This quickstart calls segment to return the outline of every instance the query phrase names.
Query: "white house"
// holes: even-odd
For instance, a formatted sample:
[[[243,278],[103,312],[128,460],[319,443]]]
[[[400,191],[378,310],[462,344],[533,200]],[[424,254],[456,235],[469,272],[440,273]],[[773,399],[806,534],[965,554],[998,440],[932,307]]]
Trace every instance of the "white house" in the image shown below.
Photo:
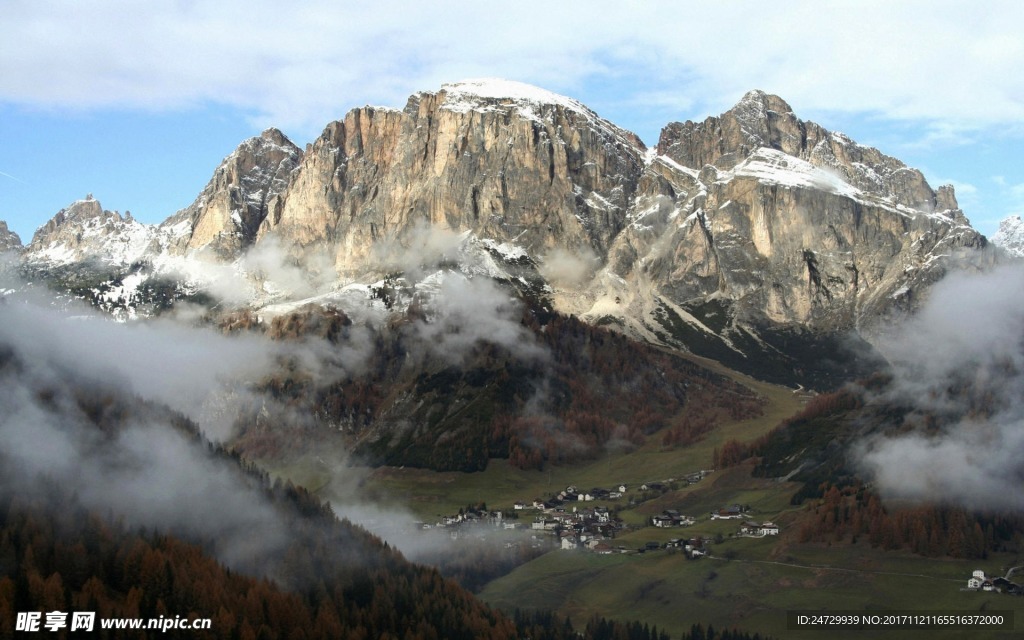
[[[968,584],[969,589],[980,589],[986,580],[985,572],[979,569],[974,571],[971,578],[969,579]]]
[[[551,520],[543,518],[537,518],[532,524],[531,528],[534,530],[551,530],[556,528],[560,523],[556,520]]]
[[[760,527],[759,531],[761,536],[774,535],[779,535],[779,528],[776,524],[769,522],[764,522]]]

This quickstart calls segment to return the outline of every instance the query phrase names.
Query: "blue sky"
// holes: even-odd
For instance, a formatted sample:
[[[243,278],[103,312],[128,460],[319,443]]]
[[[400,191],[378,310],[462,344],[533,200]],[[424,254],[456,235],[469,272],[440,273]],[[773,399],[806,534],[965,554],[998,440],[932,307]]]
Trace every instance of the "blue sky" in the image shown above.
[[[158,222],[193,201],[221,160],[243,140],[272,124],[302,146],[351,108],[367,104],[403,107],[409,94],[465,78],[503,76],[575,97],[652,145],[664,123],[720,114],[753,87],[783,96],[800,116],[844,133],[924,171],[932,185],[954,183],[961,206],[978,229],[991,236],[1000,218],[1024,212],[1024,47],[1024,2],[856,1],[774,3],[769,10],[761,2],[523,2],[491,9],[467,2],[248,1],[132,0],[0,0],[5,35],[0,42],[0,216],[27,242],[36,228],[73,201],[91,192],[108,209],[127,211],[146,222]]]

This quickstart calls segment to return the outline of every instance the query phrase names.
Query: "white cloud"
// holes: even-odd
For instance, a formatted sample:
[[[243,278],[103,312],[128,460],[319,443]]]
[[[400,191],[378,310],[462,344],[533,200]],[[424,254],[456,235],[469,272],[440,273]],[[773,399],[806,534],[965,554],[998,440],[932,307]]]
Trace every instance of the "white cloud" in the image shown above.
[[[1024,18],[1024,4],[997,1],[984,6],[947,2],[866,2],[822,5],[810,1],[786,3],[763,13],[745,3],[692,5],[664,2],[522,2],[513,7],[452,2],[343,3],[314,0],[285,8],[269,0],[228,0],[212,3],[157,0],[141,5],[129,0],[90,2],[17,0],[5,4],[5,41],[0,63],[0,100],[24,104],[79,108],[124,106],[163,109],[218,102],[245,110],[257,121],[306,130],[318,129],[353,105],[365,102],[401,106],[409,93],[468,76],[499,75],[531,82],[584,99],[625,78],[643,78],[651,109],[703,114],[726,108],[746,90],[756,87],[775,92],[803,109],[882,113],[889,117],[936,122],[938,132],[1024,118],[1024,77],[1017,72],[1024,61],[1024,47],[1017,31]]]
[[[273,344],[253,336],[226,337],[211,331],[182,326],[166,321],[121,325],[87,309],[75,308],[72,312],[64,313],[46,307],[40,302],[26,303],[17,300],[1,307],[0,342],[18,344],[22,353],[35,361],[45,362],[59,358],[62,366],[79,371],[90,371],[97,377],[147,399],[158,401],[197,420],[201,419],[205,402],[217,390],[228,388],[240,381],[251,382],[274,370],[276,354]]]
[[[885,400],[892,405],[913,408],[918,414],[931,416],[936,426],[915,430],[908,427],[916,421],[908,419],[899,433],[866,438],[854,450],[862,468],[872,476],[883,494],[894,498],[947,502],[974,508],[1021,509],[1024,505],[1024,495],[1019,491],[1024,447],[1024,299],[1017,295],[1024,287],[1024,268],[1018,263],[983,273],[955,272],[939,282],[918,314],[877,345],[892,365],[893,380]],[[929,423],[918,416],[920,425]]]
[[[545,255],[539,269],[542,275],[557,286],[578,286],[593,275],[594,271],[601,265],[599,259],[590,247],[582,246],[575,252],[560,248],[553,249]]]
[[[437,277],[436,294],[425,300],[426,318],[415,323],[411,328],[426,349],[456,364],[462,362],[482,341],[503,347],[518,358],[530,361],[543,360],[548,357],[548,352],[536,342],[533,336],[521,323],[521,303],[487,277],[468,278],[459,273],[447,272]]]

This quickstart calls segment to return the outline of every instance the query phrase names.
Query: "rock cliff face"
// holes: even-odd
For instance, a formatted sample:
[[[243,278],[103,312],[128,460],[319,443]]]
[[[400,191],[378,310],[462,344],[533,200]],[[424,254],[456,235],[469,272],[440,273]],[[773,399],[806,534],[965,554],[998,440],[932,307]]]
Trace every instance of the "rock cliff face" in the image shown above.
[[[439,92],[415,94],[403,111],[365,107],[328,126],[293,175],[290,187],[275,198],[259,236],[276,233],[300,245],[324,244],[335,250],[335,267],[352,278],[368,270],[373,246],[385,238],[401,242],[420,224],[432,225],[518,248],[543,267],[545,257],[556,251],[597,258],[598,274],[592,282],[555,288],[558,305],[596,320],[609,317],[643,332],[664,304],[677,307],[712,297],[729,303],[731,317],[755,323],[792,324],[827,330],[857,327],[878,318],[942,273],[932,257],[982,247],[985,240],[970,227],[948,186],[932,191],[922,175],[899,161],[797,117],[781,98],[751,91],[729,112],[701,123],[675,123],[665,127],[656,150],[648,151],[640,141],[571,99],[508,81],[484,81],[445,85]],[[682,308],[672,312],[698,327]]]
[[[259,227],[268,216],[277,197],[287,186],[290,175],[302,158],[302,151],[278,130],[273,128],[265,130],[260,136],[245,140],[234,152],[224,159],[207,185],[193,203],[160,225],[176,239],[171,250],[180,254],[190,250],[209,249],[221,257],[229,259],[235,257],[255,241]]]
[[[280,195],[259,233],[278,233],[300,244],[327,243],[336,248],[336,267],[347,273],[363,271],[372,244],[386,238],[402,242],[411,231],[425,224],[503,242],[514,241],[535,255],[559,246],[585,246],[604,254],[623,226],[643,168],[643,145],[637,137],[602,119],[576,101],[517,83],[492,81],[446,85],[438,92],[413,95],[403,111],[367,107],[350,112],[343,121],[331,123],[311,148],[286,192]]]
[[[835,335],[855,328],[870,338],[890,314],[913,308],[952,263],[991,261],[985,239],[970,226],[949,186],[933,190],[918,170],[813,123],[800,120],[781,98],[754,90],[721,117],[666,125],[654,150],[573,99],[515,82],[486,80],[443,85],[439,91],[414,94],[403,110],[363,107],[330,124],[304,153],[273,128],[244,143],[223,162],[196,201],[155,229],[102,210],[94,200],[75,203],[40,230],[29,249],[29,258],[75,260],[120,250],[119,260],[173,256],[180,273],[182,261],[199,254],[271,274],[266,257],[246,261],[245,252],[266,245],[288,249],[288,278],[313,260],[326,255],[338,277],[335,288],[401,302],[402,270],[459,269],[525,286],[561,310],[654,341],[748,362],[764,351],[785,351],[779,335]],[[447,234],[429,257],[422,235]],[[286,300],[270,292],[256,306]],[[256,293],[283,291],[263,284]]]
[[[18,234],[10,230],[5,221],[0,221],[0,253],[11,251],[20,251],[22,248],[22,242]]]

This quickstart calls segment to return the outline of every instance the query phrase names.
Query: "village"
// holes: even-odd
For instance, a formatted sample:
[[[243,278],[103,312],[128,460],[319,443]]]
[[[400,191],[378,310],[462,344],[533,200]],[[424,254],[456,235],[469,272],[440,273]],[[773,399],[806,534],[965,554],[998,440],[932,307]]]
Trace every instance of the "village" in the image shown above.
[[[484,528],[530,532],[530,545],[535,548],[550,547],[565,550],[583,550],[597,554],[634,554],[660,550],[682,551],[688,559],[698,559],[709,554],[708,546],[715,541],[705,536],[675,537],[663,542],[648,541],[639,546],[616,545],[616,539],[624,533],[648,526],[662,529],[690,527],[698,523],[697,517],[683,514],[674,509],[667,509],[649,518],[644,525],[629,525],[617,516],[616,502],[626,499],[631,507],[676,488],[700,482],[712,470],[703,470],[686,474],[682,478],[641,484],[631,495],[627,484],[617,484],[609,489],[597,487],[584,491],[573,484],[548,497],[514,502],[511,511],[488,510],[485,504],[467,507],[454,514],[443,516],[434,524],[416,523],[420,529],[443,529],[455,540],[467,535],[478,535]],[[750,519],[749,506],[728,505],[708,514],[707,520],[739,520],[738,529],[729,536],[741,537],[777,536],[780,530],[773,522],[758,523]],[[519,542],[506,542],[507,547]]]
[[[484,504],[460,509],[459,513],[441,517],[435,524],[417,523],[416,527],[425,530],[443,530],[453,540],[497,530],[520,533],[519,537],[506,539],[506,548],[527,544],[540,553],[555,549],[583,551],[601,555],[620,554],[643,554],[661,550],[683,553],[685,558],[695,560],[708,556],[712,545],[723,541],[722,536],[683,536],[671,538],[664,542],[648,541],[638,546],[615,544],[618,536],[648,526],[663,529],[692,527],[699,519],[669,508],[653,516],[642,526],[627,524],[616,515],[617,509],[596,502],[613,502],[627,498],[628,486],[620,483],[612,489],[594,488],[583,492],[573,484],[547,498],[515,502],[511,511],[488,510]],[[737,530],[729,538],[762,538],[781,534],[779,525],[769,521],[759,522],[752,520],[749,505],[730,504],[708,513],[706,521],[737,520]],[[1010,579],[1019,566],[1009,570],[1005,576],[989,576],[981,569],[974,570],[962,591],[993,592],[1024,596],[1024,587]],[[644,497],[670,490],[677,481],[643,483],[629,500],[629,506],[636,506]],[[688,483],[699,482],[709,471],[703,471],[686,477]]]

